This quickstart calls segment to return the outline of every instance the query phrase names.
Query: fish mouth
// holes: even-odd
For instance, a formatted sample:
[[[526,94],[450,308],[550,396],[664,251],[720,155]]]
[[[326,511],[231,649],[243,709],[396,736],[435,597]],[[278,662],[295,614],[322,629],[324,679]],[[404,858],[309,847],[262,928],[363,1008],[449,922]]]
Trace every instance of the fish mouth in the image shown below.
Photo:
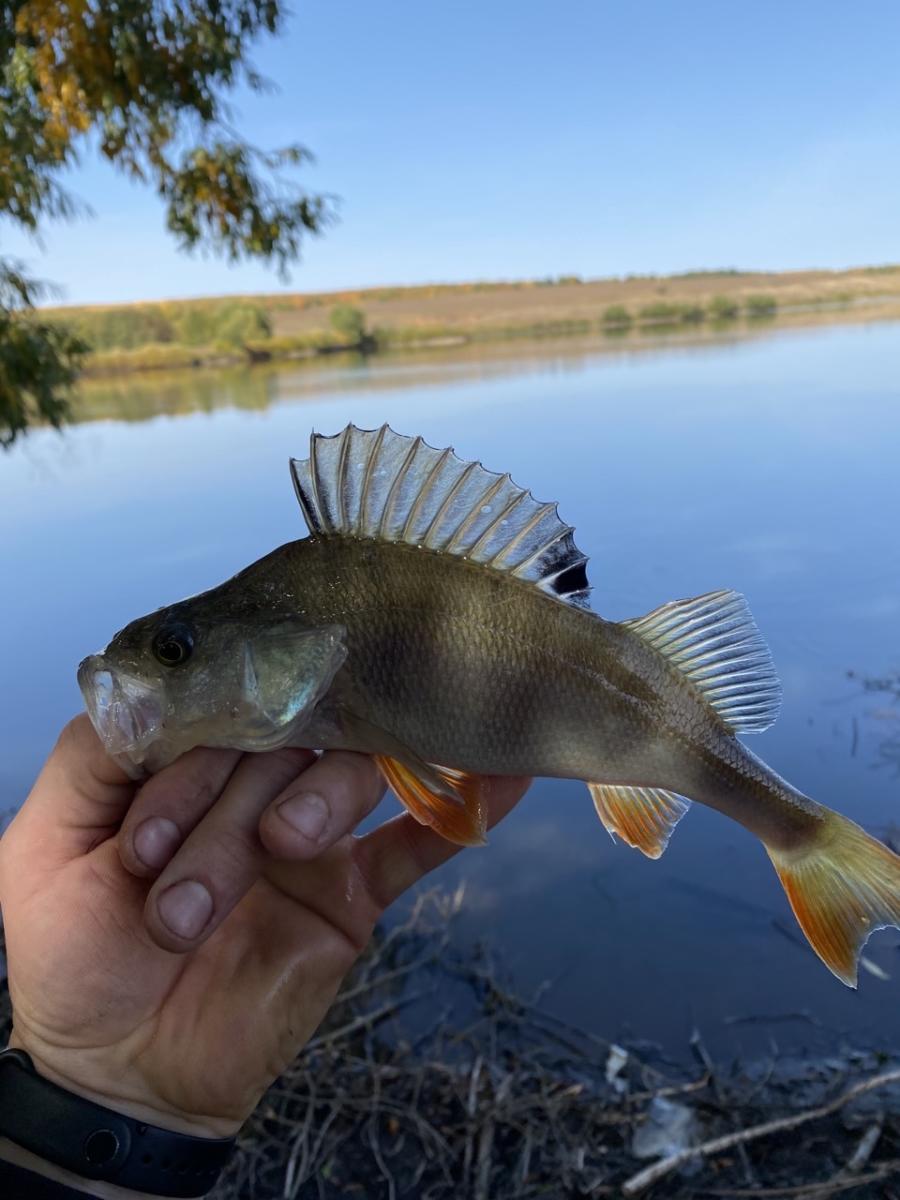
[[[158,692],[150,685],[123,672],[110,670],[100,655],[92,655],[85,659],[78,668],[78,681],[90,719],[108,754],[123,764],[130,763],[130,775],[142,763],[147,749],[162,734],[163,712]]]

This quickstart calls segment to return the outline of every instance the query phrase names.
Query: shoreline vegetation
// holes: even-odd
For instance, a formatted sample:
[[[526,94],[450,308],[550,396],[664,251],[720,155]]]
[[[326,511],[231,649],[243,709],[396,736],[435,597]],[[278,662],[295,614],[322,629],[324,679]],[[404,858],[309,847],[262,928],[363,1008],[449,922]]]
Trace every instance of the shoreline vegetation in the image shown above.
[[[704,327],[714,331],[753,327],[815,314],[819,320],[841,321],[861,308],[878,317],[900,317],[900,264],[840,271],[782,272],[699,271],[669,276],[631,276],[619,279],[584,280],[572,275],[538,280],[377,288],[344,292],[243,296],[109,306],[42,309],[40,318],[68,326],[92,348],[84,363],[86,376],[106,376],[129,372],[247,365],[284,360],[301,360],[348,352],[368,354],[528,338],[599,335],[614,339],[637,333],[660,333]]]
[[[319,1030],[283,1076],[273,1084],[239,1134],[237,1149],[209,1200],[343,1200],[354,1195],[379,1200],[529,1200],[536,1197],[646,1197],[651,1200],[690,1200],[699,1196],[821,1199],[847,1194],[857,1200],[881,1200],[896,1193],[889,1186],[900,1177],[900,1063],[895,1048],[851,1047],[835,1034],[836,1045],[801,1053],[782,1052],[774,1039],[785,1019],[818,1024],[808,1013],[728,1018],[731,1023],[752,1023],[770,1036],[767,1056],[714,1061],[696,1028],[677,1062],[643,1039],[609,1041],[558,1018],[536,1000],[515,992],[486,949],[459,949],[452,936],[453,921],[465,903],[462,889],[452,894],[421,893],[404,922],[380,927]],[[8,1036],[10,1019],[8,990],[0,978],[0,1036]]]

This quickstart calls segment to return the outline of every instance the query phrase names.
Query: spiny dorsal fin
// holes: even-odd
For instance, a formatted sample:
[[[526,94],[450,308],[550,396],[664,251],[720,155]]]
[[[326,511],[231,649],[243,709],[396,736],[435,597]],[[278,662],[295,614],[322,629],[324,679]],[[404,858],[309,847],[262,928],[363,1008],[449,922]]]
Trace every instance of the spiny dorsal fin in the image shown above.
[[[731,590],[722,590],[691,599],[668,603],[643,617],[622,623],[654,647],[687,676],[732,730],[739,733],[761,732],[773,723],[780,709],[781,689],[768,648],[758,630],[743,596]]]
[[[377,430],[362,430],[351,424],[336,436],[311,435],[309,459],[290,461],[296,493],[311,533],[403,542],[466,558],[534,583],[542,590],[568,602],[587,607],[586,558],[573,543],[573,528],[562,523],[554,503],[539,503],[507,475],[489,472],[479,463],[461,461],[451,449],[437,450],[420,439],[399,435],[385,425]]]

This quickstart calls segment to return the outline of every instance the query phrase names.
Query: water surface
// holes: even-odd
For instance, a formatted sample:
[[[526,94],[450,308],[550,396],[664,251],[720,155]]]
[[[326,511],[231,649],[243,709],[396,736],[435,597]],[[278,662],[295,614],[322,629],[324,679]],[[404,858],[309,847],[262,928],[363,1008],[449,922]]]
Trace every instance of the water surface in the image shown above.
[[[287,473],[287,455],[304,456],[309,431],[335,432],[349,420],[370,428],[384,422],[510,473],[540,498],[556,499],[590,559],[594,607],[609,618],[633,617],[667,600],[729,586],[745,592],[785,684],[782,716],[752,747],[799,788],[880,833],[899,820],[900,710],[887,693],[865,692],[847,672],[886,678],[900,670],[900,397],[897,384],[900,325],[877,324],[615,352],[588,342],[525,345],[299,367],[93,384],[81,404],[86,420],[60,435],[40,430],[1,458],[3,601],[0,641],[6,696],[0,782],[4,806],[19,804],[63,720],[80,707],[74,672],[78,660],[133,616],[220,581],[278,544],[304,534]],[[583,785],[541,780],[485,851],[464,853],[438,875],[442,884],[467,880],[467,906],[456,936],[489,938],[523,989],[539,990],[551,1011],[604,1034],[655,1038],[677,1054],[695,1021],[718,1050],[752,1047],[776,1034],[782,1047],[848,1034],[854,1039],[896,1044],[900,1029],[900,938],[891,930],[873,937],[867,954],[892,980],[863,973],[859,994],[846,991],[805,948],[765,853],[752,837],[723,817],[694,806],[659,863],[613,843],[597,821]],[[732,1019],[756,1013],[784,1019],[767,1028]]]

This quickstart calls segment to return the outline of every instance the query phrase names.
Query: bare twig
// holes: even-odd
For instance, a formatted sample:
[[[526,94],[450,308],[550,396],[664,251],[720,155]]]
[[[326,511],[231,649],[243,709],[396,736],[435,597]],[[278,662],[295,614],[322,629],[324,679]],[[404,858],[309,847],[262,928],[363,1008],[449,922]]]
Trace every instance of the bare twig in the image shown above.
[[[372,1012],[364,1013],[337,1029],[329,1031],[314,1038],[308,1044],[307,1050],[316,1050],[328,1044],[345,1039],[362,1030],[377,1024],[418,1000],[429,994],[429,990],[422,990],[402,999],[389,1002]]]
[[[712,1196],[745,1197],[750,1198],[781,1198],[802,1197],[812,1200],[838,1194],[842,1191],[858,1188],[869,1183],[879,1182],[900,1175],[900,1158],[883,1162],[866,1175],[857,1175],[852,1178],[835,1179],[818,1183],[767,1188],[705,1188],[705,1193]]]
[[[837,1111],[857,1097],[873,1090],[900,1082],[900,1070],[894,1070],[862,1081],[848,1089],[828,1104],[787,1117],[771,1121],[711,1140],[694,1147],[669,1155],[629,1178],[622,1186],[624,1196],[636,1195],[672,1171],[694,1158],[710,1156],[744,1143],[779,1132],[784,1132],[814,1120],[821,1119]]]
[[[848,1161],[844,1169],[846,1173],[858,1173],[867,1165],[882,1132],[882,1123],[880,1120],[875,1122],[865,1131],[852,1155]]]
[[[715,1068],[704,1043],[699,1028],[695,1026],[690,1039],[690,1046],[706,1071],[711,1083],[712,1089],[721,1110],[725,1113],[733,1129],[737,1123],[737,1118],[723,1094]],[[738,1152],[744,1173],[745,1181],[748,1185],[754,1185],[758,1182],[746,1148],[743,1144],[738,1144]]]
[[[463,1179],[469,1182],[473,1163],[474,1137],[476,1126],[477,1096],[478,1086],[483,1062],[482,1055],[476,1055],[470,1075],[466,1107],[466,1111],[468,1119],[463,1162]]]

